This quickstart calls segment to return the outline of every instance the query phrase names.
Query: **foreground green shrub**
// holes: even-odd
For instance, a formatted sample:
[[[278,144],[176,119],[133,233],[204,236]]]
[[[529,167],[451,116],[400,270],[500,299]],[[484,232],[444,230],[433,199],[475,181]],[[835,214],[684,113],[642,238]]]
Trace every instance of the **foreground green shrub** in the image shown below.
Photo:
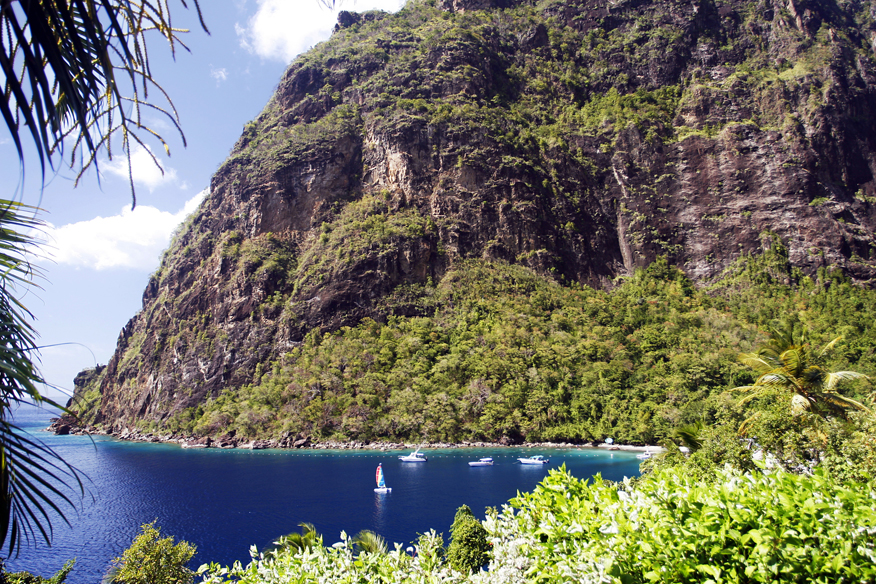
[[[597,477],[592,484],[574,478],[563,469],[553,472],[531,493],[522,495],[511,502],[518,512],[507,506],[501,515],[488,516],[486,526],[493,536],[494,549],[489,581],[580,582],[876,582],[876,496],[873,483],[842,486],[817,472],[810,477],[781,472],[745,474],[720,470],[714,480],[695,480],[670,468],[637,481],[612,484]]]
[[[199,570],[205,584],[287,584],[291,582],[312,582],[383,583],[388,582],[423,583],[456,583],[466,581],[465,577],[440,560],[440,552],[443,544],[441,536],[433,531],[420,537],[411,554],[406,553],[397,542],[393,551],[372,553],[362,549],[357,555],[354,540],[342,532],[340,541],[330,547],[316,546],[299,550],[288,548],[260,554],[255,548],[250,549],[253,561],[245,567],[239,561],[230,567],[223,567],[217,564],[203,565]]]
[[[173,537],[160,538],[160,529],[156,528],[154,522],[142,525],[142,532],[134,540],[131,546],[123,552],[122,556],[114,559],[110,574],[105,580],[112,584],[189,584],[193,579],[195,573],[186,566],[196,552],[196,547],[185,541],[174,544]]]
[[[2,560],[0,560],[0,584],[61,584],[65,582],[67,577],[75,565],[75,559],[67,561],[59,571],[50,578],[44,578],[25,571],[10,573],[5,572]]]
[[[460,572],[469,573],[476,572],[489,561],[489,549],[488,534],[486,530],[476,518],[468,506],[463,504],[457,511],[451,529],[451,542],[447,551],[447,559],[451,566]]]

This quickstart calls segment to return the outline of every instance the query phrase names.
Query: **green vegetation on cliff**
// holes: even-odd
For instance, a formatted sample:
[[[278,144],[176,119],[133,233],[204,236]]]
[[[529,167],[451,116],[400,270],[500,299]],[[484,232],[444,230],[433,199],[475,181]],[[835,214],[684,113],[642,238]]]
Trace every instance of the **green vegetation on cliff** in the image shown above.
[[[383,323],[371,320],[330,333],[310,332],[301,344],[258,372],[252,382],[171,417],[161,427],[143,428],[157,432],[245,439],[382,440],[462,441],[467,440],[586,441],[610,437],[629,443],[655,443],[681,425],[744,417],[744,410],[725,391],[754,382],[756,375],[736,358],[764,341],[771,326],[780,321],[807,327],[812,339],[826,341],[841,333],[847,340],[832,351],[832,367],[874,374],[876,292],[854,285],[837,272],[823,272],[814,280],[789,267],[785,247],[767,237],[773,247],[761,256],[743,258],[710,287],[698,287],[662,258],[609,291],[562,286],[521,266],[472,260],[459,265],[435,285],[401,287],[385,301]],[[864,380],[851,382],[844,391],[859,400],[873,389]]]

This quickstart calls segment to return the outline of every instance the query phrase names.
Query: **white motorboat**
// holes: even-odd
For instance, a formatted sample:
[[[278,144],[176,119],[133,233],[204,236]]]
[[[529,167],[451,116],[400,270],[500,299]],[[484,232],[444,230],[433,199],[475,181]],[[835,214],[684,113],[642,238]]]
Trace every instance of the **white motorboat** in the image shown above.
[[[377,486],[374,490],[374,492],[379,493],[390,493],[392,489],[386,486],[383,472],[382,467],[382,463],[379,463],[376,472],[376,480]]]
[[[541,465],[549,463],[549,459],[545,458],[541,455],[535,455],[530,457],[522,457],[517,459],[520,464],[531,465]]]
[[[485,457],[480,459],[477,461],[472,461],[468,462],[468,465],[473,467],[484,466],[493,466],[493,459],[490,457]]]
[[[425,462],[428,460],[425,454],[421,453],[418,447],[417,450],[408,455],[398,457],[400,461],[405,462]]]
[[[642,460],[646,460],[651,458],[652,454],[649,452],[645,452],[637,455],[636,458]]]

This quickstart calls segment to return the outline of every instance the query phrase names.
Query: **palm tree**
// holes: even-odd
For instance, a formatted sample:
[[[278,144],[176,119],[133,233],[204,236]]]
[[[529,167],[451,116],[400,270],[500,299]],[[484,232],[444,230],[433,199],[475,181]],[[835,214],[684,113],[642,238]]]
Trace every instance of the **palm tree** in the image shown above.
[[[774,328],[771,340],[756,353],[746,353],[739,356],[741,362],[753,368],[759,375],[753,385],[737,387],[732,390],[745,394],[738,404],[742,405],[761,396],[776,394],[787,397],[790,412],[796,416],[808,411],[823,417],[834,415],[845,418],[847,410],[871,411],[860,402],[839,393],[838,388],[841,381],[857,379],[869,379],[866,375],[851,371],[830,371],[823,363],[824,357],[842,340],[841,336],[836,337],[818,351],[814,351],[807,341],[805,332],[795,336],[793,330],[787,327],[783,330]],[[739,430],[742,431],[752,418],[748,419]]]
[[[374,554],[386,554],[388,549],[384,538],[373,531],[367,530],[362,530],[353,537],[352,541],[358,549],[360,553],[363,552]]]

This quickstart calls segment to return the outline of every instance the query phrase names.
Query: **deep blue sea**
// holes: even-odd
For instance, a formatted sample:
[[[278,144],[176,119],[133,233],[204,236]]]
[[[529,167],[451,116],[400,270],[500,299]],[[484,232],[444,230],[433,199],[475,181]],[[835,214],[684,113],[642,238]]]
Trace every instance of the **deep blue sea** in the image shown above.
[[[552,469],[564,464],[576,477],[585,478],[599,473],[612,481],[639,474],[635,453],[589,449],[467,449],[427,450],[427,463],[403,463],[396,458],[403,452],[182,449],[176,445],[121,442],[107,437],[56,436],[42,431],[53,414],[30,407],[17,410],[16,423],[43,441],[88,477],[86,497],[77,500],[78,509],[66,511],[70,526],[56,520],[52,548],[40,542],[22,548],[20,555],[7,560],[7,570],[27,570],[48,578],[70,558],[77,558],[76,567],[66,581],[70,584],[98,584],[111,561],[129,546],[143,524],[156,520],[164,535],[188,541],[198,547],[192,568],[212,560],[227,566],[237,560],[248,563],[251,544],[263,549],[280,535],[298,530],[299,522],[313,523],[328,545],[339,540],[342,529],[352,535],[363,529],[371,529],[390,541],[407,545],[432,527],[447,536],[457,507],[467,503],[480,519],[488,506],[499,507],[520,491],[531,491]],[[390,494],[380,495],[373,493],[375,468],[382,461]],[[545,466],[526,466],[515,463],[518,456],[539,453],[551,458]],[[469,467],[466,462],[488,455],[496,459],[493,467]]]

